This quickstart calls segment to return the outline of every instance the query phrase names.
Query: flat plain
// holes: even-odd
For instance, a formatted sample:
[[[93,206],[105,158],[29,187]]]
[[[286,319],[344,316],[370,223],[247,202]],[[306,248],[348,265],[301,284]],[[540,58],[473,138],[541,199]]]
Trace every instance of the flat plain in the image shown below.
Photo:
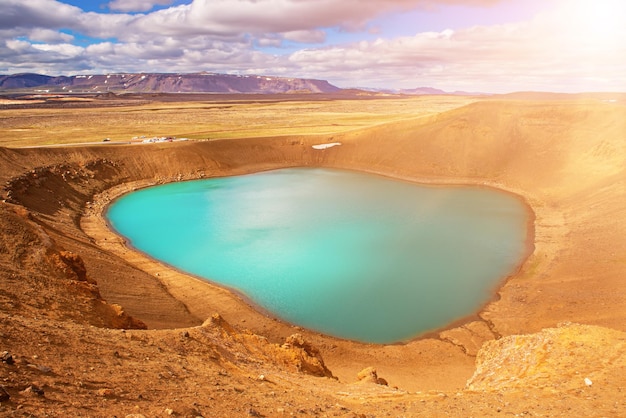
[[[473,102],[476,98],[457,96],[404,97],[400,96],[377,97],[348,95],[311,95],[290,95],[285,97],[236,95],[154,95],[134,96],[103,99],[96,97],[71,98],[62,101],[53,97],[46,100],[39,98],[19,101],[5,99],[0,115],[0,146],[16,147],[95,142],[108,138],[114,142],[124,142],[153,137],[170,137],[206,140],[294,135],[333,134],[389,122],[428,116]]]

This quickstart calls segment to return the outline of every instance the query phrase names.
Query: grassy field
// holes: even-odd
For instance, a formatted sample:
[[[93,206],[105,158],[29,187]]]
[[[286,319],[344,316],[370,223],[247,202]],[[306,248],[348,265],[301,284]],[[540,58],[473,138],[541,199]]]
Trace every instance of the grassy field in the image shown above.
[[[361,99],[323,99],[248,101],[207,96],[207,100],[181,101],[153,101],[134,104],[126,102],[117,106],[111,106],[109,102],[100,107],[95,100],[88,107],[74,107],[35,105],[24,108],[7,106],[0,110],[0,146],[15,147],[100,142],[109,137],[112,141],[128,141],[135,137],[173,136],[179,138],[214,140],[219,139],[274,136],[299,134],[331,134],[394,121],[423,117],[459,107],[477,100],[469,97],[447,96],[390,97]]]

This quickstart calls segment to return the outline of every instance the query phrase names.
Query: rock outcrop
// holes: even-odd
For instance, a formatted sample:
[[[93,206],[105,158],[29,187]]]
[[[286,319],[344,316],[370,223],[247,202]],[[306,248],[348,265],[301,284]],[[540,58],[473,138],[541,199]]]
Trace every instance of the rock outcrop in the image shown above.
[[[368,367],[360,371],[357,375],[358,383],[370,383],[387,386],[388,382],[384,379],[378,376],[377,371],[374,367]]]
[[[319,350],[309,342],[305,340],[301,334],[293,334],[287,338],[284,344],[280,348],[282,349],[277,353],[283,360],[283,362],[292,366],[299,372],[320,377],[333,377],[332,373],[326,366]]]
[[[474,391],[490,391],[523,390],[531,388],[560,392],[583,389],[588,386],[611,386],[623,379],[626,368],[626,333],[602,327],[574,324],[564,324],[556,328],[550,328],[534,334],[520,335],[513,335],[486,342],[478,352],[475,373],[466,385],[468,389]]]

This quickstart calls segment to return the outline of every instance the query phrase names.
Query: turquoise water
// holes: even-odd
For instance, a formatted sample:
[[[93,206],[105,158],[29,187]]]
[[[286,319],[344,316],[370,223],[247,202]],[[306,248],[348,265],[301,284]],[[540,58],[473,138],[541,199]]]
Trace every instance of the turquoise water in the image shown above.
[[[519,200],[507,194],[483,188],[459,187],[426,187],[372,175],[338,170],[294,168],[242,176],[174,183],[145,189],[126,195],[114,202],[107,213],[110,224],[136,248],[180,269],[235,289],[283,320],[327,334],[365,342],[389,343],[408,339],[473,313],[489,299],[502,278],[513,272],[524,255],[527,230],[527,211]]]

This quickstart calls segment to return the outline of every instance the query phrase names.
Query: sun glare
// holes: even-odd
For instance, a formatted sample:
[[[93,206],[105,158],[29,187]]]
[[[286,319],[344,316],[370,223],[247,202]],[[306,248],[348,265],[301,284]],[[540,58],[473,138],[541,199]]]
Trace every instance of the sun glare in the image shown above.
[[[569,13],[562,17],[572,19],[569,23],[573,25],[583,44],[603,50],[610,49],[624,42],[626,32],[624,23],[626,16],[626,2],[622,0],[575,0],[566,2],[566,7],[570,8]]]

